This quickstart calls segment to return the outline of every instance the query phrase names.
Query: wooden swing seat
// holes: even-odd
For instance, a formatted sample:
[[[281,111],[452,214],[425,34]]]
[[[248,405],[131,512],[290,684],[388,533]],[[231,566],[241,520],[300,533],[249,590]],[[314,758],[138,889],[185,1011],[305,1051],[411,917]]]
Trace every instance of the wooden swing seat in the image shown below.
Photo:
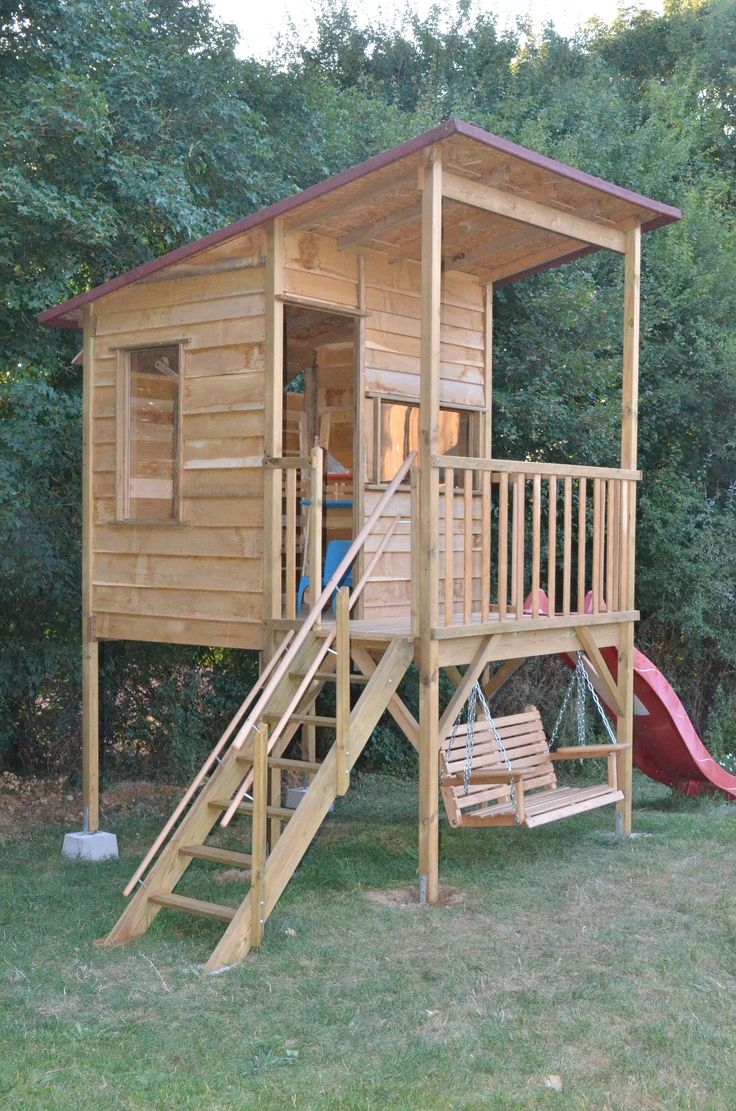
[[[494,719],[510,764],[509,769],[489,721],[479,719],[475,726],[471,774],[467,794],[464,788],[464,774],[467,746],[467,724],[460,725],[444,759],[444,774],[441,791],[450,824],[454,827],[478,827],[519,824],[532,828],[603,806],[624,801],[624,795],[616,783],[616,754],[631,746],[620,744],[600,744],[562,748],[551,754],[538,708],[529,706],[520,714]],[[554,765],[558,760],[604,757],[608,759],[608,781],[604,784],[579,788],[558,786]]]

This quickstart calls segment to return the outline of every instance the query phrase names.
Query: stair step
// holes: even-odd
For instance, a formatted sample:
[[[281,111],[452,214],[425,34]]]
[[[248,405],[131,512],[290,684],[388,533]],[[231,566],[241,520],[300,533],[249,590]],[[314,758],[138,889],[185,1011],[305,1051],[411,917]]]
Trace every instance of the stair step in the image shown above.
[[[268,762],[268,767],[285,770],[292,770],[297,772],[316,773],[322,766],[320,762],[278,757],[269,757]],[[240,755],[236,757],[237,762],[251,767],[253,762],[252,757],[244,755]]]
[[[156,894],[148,896],[151,902],[164,907],[183,911],[228,922],[232,920],[237,912],[235,908],[186,896],[172,893],[170,894]]]
[[[316,773],[322,766],[320,762],[312,761],[305,761],[297,759],[279,757],[275,758],[269,758],[269,767],[296,771]]]
[[[316,726],[322,726],[335,728],[337,723],[337,718],[318,715],[300,714],[291,714],[288,719],[290,723],[307,724],[312,724]],[[266,721],[279,722],[284,715],[277,713],[263,715]]]
[[[179,852],[183,855],[212,862],[243,867],[249,867],[252,861],[251,855],[241,852],[202,844],[180,847]]]
[[[267,816],[271,818],[280,818],[287,820],[292,817],[294,813],[293,809],[269,805],[266,809]],[[224,811],[230,806],[230,800],[225,801],[221,800],[209,800],[208,806]],[[243,802],[237,808],[237,812],[242,814],[251,815],[253,812],[253,804],[249,802]]]
[[[321,681],[336,681],[336,672],[323,672],[319,671],[314,674],[313,679]],[[360,673],[350,674],[349,680],[351,684],[364,684],[368,682],[370,677]],[[297,679],[303,679],[307,672],[290,672],[290,678]]]

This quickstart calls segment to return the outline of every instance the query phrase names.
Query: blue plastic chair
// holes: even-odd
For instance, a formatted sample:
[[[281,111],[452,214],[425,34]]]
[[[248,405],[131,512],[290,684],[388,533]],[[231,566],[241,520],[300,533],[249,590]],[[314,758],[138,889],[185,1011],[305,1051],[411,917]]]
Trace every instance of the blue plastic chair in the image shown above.
[[[326,548],[322,581],[322,587],[325,587],[350,548],[352,541],[346,540],[335,540],[329,542]],[[305,593],[310,584],[310,577],[306,575],[301,577],[299,584],[296,609],[298,614],[301,610]],[[344,586],[352,587],[352,567],[345,572],[338,584],[338,588]],[[333,612],[336,612],[336,602],[337,596],[335,591],[332,600]]]

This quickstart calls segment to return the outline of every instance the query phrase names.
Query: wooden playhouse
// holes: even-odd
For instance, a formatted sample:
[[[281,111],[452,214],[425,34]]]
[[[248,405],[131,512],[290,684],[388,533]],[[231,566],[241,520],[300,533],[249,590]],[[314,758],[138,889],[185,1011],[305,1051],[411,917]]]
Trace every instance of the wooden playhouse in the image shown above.
[[[386,708],[419,752],[419,869],[423,901],[437,900],[439,755],[479,678],[490,698],[526,657],[584,651],[589,671],[615,717],[618,746],[601,746],[608,772],[600,798],[552,794],[549,769],[539,772],[540,728],[528,711],[505,721],[489,740],[502,746],[472,783],[486,791],[467,824],[544,820],[611,801],[621,834],[631,829],[632,654],[633,650],[639,286],[641,233],[679,219],[678,210],[581,172],[458,121],[450,121],[394,149],[42,313],[42,322],[84,331],[84,797],[89,829],[98,828],[97,699],[99,642],[118,639],[227,646],[261,650],[261,676],[125,890],[133,895],[108,940],[122,943],[144,932],[162,907],[214,916],[227,924],[208,969],[240,959],[262,938],[264,923]],[[493,289],[603,247],[623,258],[621,453],[615,467],[494,458],[492,437]],[[193,859],[248,866],[252,885],[240,906],[231,908],[175,893],[176,886]],[[247,845],[208,845],[208,836],[236,814],[247,814]],[[420,710],[417,722],[395,691],[412,660],[420,671]],[[282,806],[284,770],[303,772],[309,788],[295,811]],[[315,698],[326,683],[336,683],[336,716],[325,720],[314,712]],[[461,824],[463,788],[457,775],[442,786],[455,824]],[[439,669],[445,669],[457,687],[451,705],[439,715]],[[316,762],[315,729],[332,728],[335,741],[324,761]],[[538,755],[525,765],[524,737]]]

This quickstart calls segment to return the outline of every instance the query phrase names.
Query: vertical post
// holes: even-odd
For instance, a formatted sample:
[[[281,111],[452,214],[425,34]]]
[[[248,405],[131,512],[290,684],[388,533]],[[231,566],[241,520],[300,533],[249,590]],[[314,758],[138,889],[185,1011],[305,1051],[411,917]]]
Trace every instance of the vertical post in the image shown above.
[[[259,945],[263,938],[265,919],[265,882],[267,818],[268,764],[268,726],[261,724],[255,728],[253,738],[254,751],[253,760],[253,803],[252,826],[251,863],[251,943],[255,946]]]
[[[82,664],[83,742],[82,765],[83,799],[83,826],[85,831],[93,833],[99,831],[99,647],[94,635],[92,600],[93,558],[93,405],[95,316],[93,308],[89,307],[85,316],[83,355],[83,429],[82,526]]]
[[[311,522],[309,564],[310,587],[309,585],[310,605],[314,606],[322,591],[322,522],[323,500],[323,449],[316,444],[311,453],[311,475],[310,482]]]
[[[485,285],[484,296],[484,401],[485,411],[483,415],[480,448],[479,454],[486,459],[492,458],[492,434],[493,430],[492,411],[493,389],[493,284],[489,282]],[[492,519],[492,480],[490,472],[481,472],[481,545],[480,622],[489,620],[491,599]]]
[[[360,314],[354,320],[354,372],[353,391],[354,423],[352,495],[353,505],[353,536],[357,536],[365,521],[365,503],[366,459],[364,410],[366,405],[365,392],[365,378],[366,292],[365,255],[359,252],[357,256],[357,304]],[[353,566],[354,581],[360,581],[365,564],[364,551],[362,547]],[[354,606],[353,617],[358,618],[363,616],[363,593],[361,592]]]
[[[419,865],[421,902],[436,903],[439,892],[439,825],[438,820],[439,736],[439,651],[432,633],[438,622],[438,548],[439,476],[431,457],[437,454],[439,435],[440,313],[441,299],[442,183],[442,163],[439,148],[433,147],[425,155],[422,200],[421,299],[421,348],[419,474],[420,507],[419,520],[418,615],[420,650],[419,745]]]
[[[283,234],[281,222],[275,218],[267,228],[267,260],[265,270],[265,381],[264,404],[264,454],[267,459],[281,457],[283,430],[283,336],[284,314],[283,303],[280,299],[283,281]],[[282,545],[281,541],[282,475],[280,468],[266,467],[264,471],[264,547],[263,570],[263,608],[264,620],[281,617],[281,587]],[[267,631],[264,641],[264,662],[267,662],[273,650],[273,636]]]
[[[577,557],[578,561],[577,576],[577,612],[583,614],[585,608],[586,562],[587,499],[587,478],[583,476],[579,480],[578,533]]]
[[[338,797],[346,794],[350,782],[348,741],[350,721],[350,617],[349,592],[347,587],[338,589],[336,611],[336,791]]]
[[[621,468],[635,470],[637,465],[639,350],[641,231],[638,227],[628,231],[624,261],[624,311]],[[619,625],[618,684],[624,712],[617,720],[617,737],[620,743],[633,744],[633,621]],[[628,484],[627,520],[622,522],[625,539],[625,578],[621,585],[621,604],[624,609],[633,610],[635,602],[635,486],[633,482]],[[618,784],[625,796],[624,801],[617,806],[617,830],[627,837],[632,831],[632,748],[620,754],[617,772]]]
[[[619,695],[624,713],[622,717],[617,717],[616,725],[617,743],[633,746],[634,675],[633,671],[634,649],[634,622],[624,622],[619,625],[618,669],[617,674]],[[619,789],[624,793],[625,799],[616,806],[616,830],[620,835],[629,836],[632,830],[632,787],[633,767],[632,748],[630,747],[618,755],[618,763],[616,776]]]

